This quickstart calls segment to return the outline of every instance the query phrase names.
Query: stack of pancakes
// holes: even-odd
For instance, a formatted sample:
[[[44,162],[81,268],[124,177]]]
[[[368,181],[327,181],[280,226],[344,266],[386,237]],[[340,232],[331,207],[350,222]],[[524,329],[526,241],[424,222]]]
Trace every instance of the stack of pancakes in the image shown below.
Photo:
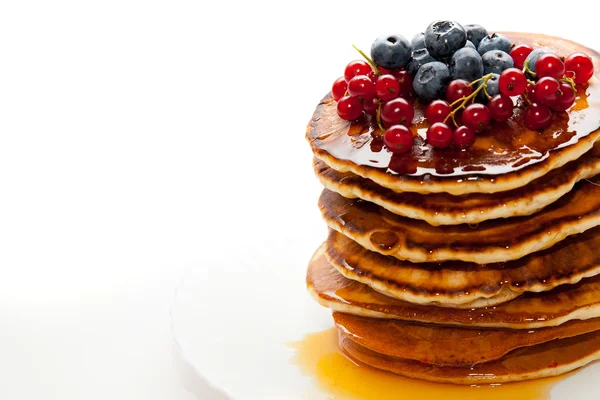
[[[328,96],[318,106],[306,132],[313,151],[315,172],[325,188],[318,202],[330,234],[309,263],[307,288],[319,303],[332,309],[343,350],[357,361],[406,376],[434,381],[466,384],[517,381],[565,373],[600,358],[600,129],[600,82],[596,76],[584,87],[579,88],[576,104],[567,112],[555,114],[553,126],[539,133],[525,129],[520,111],[507,123],[496,123],[467,150],[434,150],[422,140],[428,125],[422,114],[424,106],[415,101],[415,118],[411,127],[417,142],[409,154],[391,154],[384,146],[375,123],[366,116],[352,124],[337,117],[335,100]],[[560,56],[583,50],[600,66],[600,54],[575,43],[556,38],[525,34],[507,34],[513,42],[553,48]]]

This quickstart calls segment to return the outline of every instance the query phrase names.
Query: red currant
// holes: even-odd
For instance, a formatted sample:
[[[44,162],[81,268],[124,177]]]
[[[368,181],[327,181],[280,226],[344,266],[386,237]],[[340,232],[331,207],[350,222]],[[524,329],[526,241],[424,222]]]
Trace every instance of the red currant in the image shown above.
[[[536,85],[532,83],[528,83],[527,86],[527,96],[530,102],[537,102],[536,95]]]
[[[410,74],[406,71],[399,71],[393,75],[398,79],[399,85],[399,97],[408,97],[412,93],[413,87],[413,80]]]
[[[351,79],[348,83],[348,92],[350,96],[356,96],[360,97],[373,98],[375,95],[375,86],[372,80],[368,76],[364,75],[358,75]]]
[[[435,100],[429,104],[426,110],[425,114],[428,121],[432,124],[438,122],[443,122],[450,113],[452,109],[450,105],[447,101],[441,100]]]
[[[442,149],[447,147],[451,144],[453,136],[452,130],[447,124],[440,122],[436,122],[428,128],[426,135],[427,135],[427,142],[432,146],[436,148]]]
[[[338,101],[337,106],[337,110],[338,114],[342,119],[350,121],[359,118],[363,112],[362,105],[358,97],[344,96]]]
[[[503,94],[500,94],[495,96],[491,99],[487,105],[490,111],[492,117],[495,121],[500,122],[504,122],[508,120],[513,114],[514,105],[511,98]]]
[[[549,77],[544,77],[539,80],[536,85],[536,100],[544,104],[550,104],[557,100],[560,95],[562,94],[560,88],[560,84],[555,78]]]
[[[473,87],[469,86],[469,82],[463,79],[458,79],[451,82],[446,89],[445,96],[446,100],[450,103],[452,103],[462,98],[470,95],[473,91]]]
[[[344,73],[344,77],[347,82],[351,80],[354,77],[358,75],[368,75],[372,70],[371,66],[365,61],[361,60],[355,60],[348,63],[345,69]]]
[[[521,44],[516,46],[510,51],[510,55],[514,61],[514,66],[519,69],[521,69],[524,67],[524,63],[528,55],[533,51],[533,47],[526,44]]]
[[[491,115],[490,111],[487,107],[479,103],[475,103],[468,106],[464,111],[462,115],[462,120],[463,124],[473,129],[476,133],[480,133],[484,131],[490,123],[491,119]]]
[[[562,78],[565,72],[565,66],[563,62],[560,57],[553,53],[547,53],[541,55],[537,60],[535,66],[535,70],[538,78],[548,77],[552,77],[558,79]]]
[[[347,82],[346,82],[344,77],[340,77],[333,83],[331,91],[332,97],[337,101],[346,94],[346,93],[348,86]]]
[[[414,109],[405,99],[401,98],[396,98],[384,104],[382,108],[381,115],[381,119],[388,125],[394,125],[399,124],[408,126],[410,125],[414,116]]]
[[[363,100],[362,105],[364,112],[370,115],[376,116],[379,105],[379,100],[376,98],[366,98],[364,99]]]
[[[540,130],[546,128],[550,126],[552,122],[552,113],[549,107],[545,105],[535,103],[526,107],[524,113],[524,119],[526,127],[531,130]]]
[[[460,148],[466,148],[471,146],[474,142],[476,138],[476,135],[473,129],[463,125],[462,125],[453,131],[452,138],[452,144]]]
[[[508,68],[502,72],[499,78],[498,85],[500,92],[508,96],[515,96],[523,94],[525,92],[527,84],[527,80],[523,72],[516,68]]]
[[[551,108],[556,111],[565,111],[569,109],[575,102],[576,94],[570,84],[565,82],[561,82],[560,87],[561,94],[557,100],[550,104]]]
[[[390,74],[380,75],[376,83],[376,96],[383,101],[388,101],[394,99],[399,96],[400,88],[399,80]]]
[[[565,62],[565,67],[567,71],[573,71],[575,74],[574,81],[578,84],[584,84],[590,80],[594,73],[594,68],[592,60],[589,56],[583,53],[578,52],[570,54],[566,59]]]
[[[403,153],[407,152],[412,148],[414,139],[412,133],[406,126],[402,125],[392,125],[386,132],[384,136],[384,143],[388,149],[394,153]]]

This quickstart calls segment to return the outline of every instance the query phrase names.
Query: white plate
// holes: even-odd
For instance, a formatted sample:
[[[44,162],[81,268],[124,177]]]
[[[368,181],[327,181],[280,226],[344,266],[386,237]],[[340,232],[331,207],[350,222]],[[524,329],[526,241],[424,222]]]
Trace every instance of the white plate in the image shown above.
[[[184,358],[212,385],[226,393],[232,400],[263,399],[332,399],[331,395],[318,388],[311,377],[303,375],[298,366],[291,361],[295,351],[288,344],[302,339],[307,333],[325,330],[333,325],[330,313],[313,302],[304,290],[304,265],[308,259],[308,254],[304,254],[301,261],[295,260],[289,265],[284,265],[269,257],[269,252],[260,251],[265,249],[255,248],[242,254],[233,254],[227,261],[202,266],[188,271],[176,295],[172,310],[172,319],[175,338],[181,347]],[[600,364],[596,363],[559,382],[551,391],[551,399],[597,399],[600,388]]]

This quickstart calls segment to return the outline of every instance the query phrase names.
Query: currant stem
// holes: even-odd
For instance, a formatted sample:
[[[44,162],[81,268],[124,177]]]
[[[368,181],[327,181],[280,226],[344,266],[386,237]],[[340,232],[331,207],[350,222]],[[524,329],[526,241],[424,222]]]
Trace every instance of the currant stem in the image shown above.
[[[369,56],[368,56],[360,49],[357,46],[353,45],[352,45],[354,49],[358,51],[361,55],[371,66],[377,75],[381,75],[381,71],[380,69]]]
[[[457,128],[458,126],[455,119],[455,115],[459,110],[463,109],[470,100],[474,103],[476,95],[484,89],[484,93],[490,97],[487,93],[487,83],[493,76],[492,72],[470,83],[469,86],[481,82],[481,85],[476,89],[468,96],[464,96],[451,104],[452,111],[446,117],[443,122],[446,123],[450,117]]]
[[[565,77],[562,78],[558,80],[561,82],[564,82],[569,83],[574,93],[576,93],[577,92],[576,85],[573,78]]]
[[[537,74],[531,70],[529,68],[529,64],[530,60],[526,60],[525,65],[524,63],[523,73],[528,73],[535,77],[537,76]]]
[[[380,130],[385,133],[385,129],[382,124],[381,121],[381,117],[382,103],[380,100],[379,103],[377,110],[376,117],[377,124]]]

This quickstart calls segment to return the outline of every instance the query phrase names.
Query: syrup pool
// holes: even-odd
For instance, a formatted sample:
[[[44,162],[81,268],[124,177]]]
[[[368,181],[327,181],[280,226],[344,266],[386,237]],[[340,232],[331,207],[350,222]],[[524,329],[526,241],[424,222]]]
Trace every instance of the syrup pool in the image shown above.
[[[407,400],[430,399],[459,400],[550,400],[550,389],[562,378],[551,378],[497,385],[481,386],[469,386],[433,383],[399,376],[356,363],[345,356],[338,346],[338,332],[335,327],[325,331],[307,335],[304,339],[291,345],[296,351],[293,361],[305,374],[314,378],[319,387],[330,395],[327,399],[344,400]]]

